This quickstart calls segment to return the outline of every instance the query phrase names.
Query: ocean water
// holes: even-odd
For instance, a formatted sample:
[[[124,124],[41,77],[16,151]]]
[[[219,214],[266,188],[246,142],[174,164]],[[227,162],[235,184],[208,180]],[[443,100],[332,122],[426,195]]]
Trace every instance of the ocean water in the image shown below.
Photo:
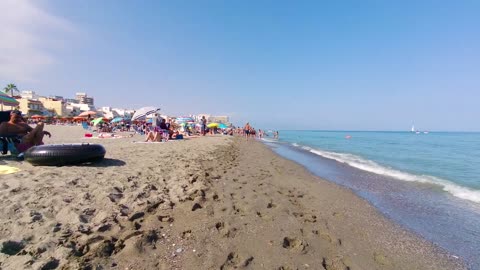
[[[480,269],[480,133],[460,133],[438,132],[422,133],[398,132],[318,131],[280,131],[280,140],[273,140],[269,137],[262,140],[279,154],[303,165],[316,175],[349,188],[375,206],[386,216],[406,228],[418,234],[451,253],[464,259],[471,269]]]

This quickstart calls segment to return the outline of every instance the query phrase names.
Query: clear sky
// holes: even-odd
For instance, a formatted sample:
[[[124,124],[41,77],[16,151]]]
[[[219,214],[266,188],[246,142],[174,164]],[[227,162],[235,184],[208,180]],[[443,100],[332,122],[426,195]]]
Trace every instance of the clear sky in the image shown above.
[[[286,129],[401,130],[409,130],[413,123],[419,129],[480,131],[480,1],[380,1],[272,1],[224,1],[90,0],[74,1],[52,0],[0,0],[0,84],[14,83],[22,90],[34,90],[43,95],[53,94],[73,97],[75,92],[84,92],[95,97],[95,105],[134,108],[155,104],[168,114],[210,113],[231,115],[234,123],[241,124],[248,120],[257,128]]]

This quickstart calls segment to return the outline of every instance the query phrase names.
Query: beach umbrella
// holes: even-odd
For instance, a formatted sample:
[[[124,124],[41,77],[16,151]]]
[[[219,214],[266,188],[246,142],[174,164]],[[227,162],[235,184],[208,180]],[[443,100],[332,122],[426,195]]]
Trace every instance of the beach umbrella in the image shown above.
[[[219,127],[217,126],[220,124],[217,123],[211,123],[206,126],[209,128]]]
[[[138,109],[132,117],[132,121],[139,120],[144,120],[146,117],[147,116],[156,112],[160,110],[160,108],[152,107],[145,107]]]
[[[103,117],[99,117],[91,121],[91,122],[94,126],[100,124],[98,123],[104,122],[104,118]]]
[[[18,106],[19,104],[19,102],[15,99],[9,96],[5,93],[1,91],[0,92],[0,98],[1,110],[3,110],[3,106]]]
[[[177,123],[190,122],[194,122],[194,119],[191,117],[178,117],[176,120]]]
[[[79,116],[75,116],[74,118],[73,116],[73,120],[79,120],[86,121],[86,118],[84,117]]]
[[[94,111],[87,111],[83,112],[77,116],[84,117],[88,117],[89,115],[94,116],[96,116],[98,113]]]
[[[34,115],[29,118],[36,119],[44,119],[45,117],[41,115]]]
[[[122,117],[117,117],[113,119],[112,118],[111,122],[114,123],[120,122],[124,120],[124,118]]]
[[[222,123],[221,122],[218,126],[218,128],[223,129],[229,128],[226,126],[228,125],[226,125]]]

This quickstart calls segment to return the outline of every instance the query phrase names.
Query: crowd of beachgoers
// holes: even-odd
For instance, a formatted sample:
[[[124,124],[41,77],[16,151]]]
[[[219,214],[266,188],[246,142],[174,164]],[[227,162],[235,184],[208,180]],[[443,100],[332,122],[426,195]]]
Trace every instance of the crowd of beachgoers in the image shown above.
[[[193,117],[163,117],[158,113],[158,109],[151,107],[149,111],[143,113],[138,117],[127,118],[119,117],[108,119],[93,112],[91,114],[83,113],[79,116],[75,117],[53,118],[46,118],[42,116],[35,116],[27,117],[22,115],[20,111],[14,110],[9,113],[9,120],[5,119],[0,129],[0,133],[8,134],[8,136],[17,136],[16,141],[13,138],[12,143],[15,147],[11,147],[13,152],[23,153],[30,147],[43,144],[43,139],[44,135],[52,136],[49,132],[44,129],[46,125],[81,125],[85,130],[84,136],[90,138],[94,137],[99,138],[112,138],[133,137],[136,133],[145,137],[144,142],[165,142],[173,140],[217,134],[233,136],[233,135],[244,136],[247,140],[251,138],[260,139],[271,136],[275,139],[278,139],[278,131],[267,131],[260,129],[256,129],[248,123],[241,127],[237,127],[228,123],[209,122],[204,116],[200,119],[195,120]],[[24,144],[26,147],[19,147]],[[33,138],[28,140],[29,136]],[[16,147],[17,151],[13,151]]]
[[[141,120],[131,121],[130,119],[121,117],[110,119],[100,117],[96,119],[95,115],[88,115],[85,117],[51,119],[47,124],[54,125],[82,125],[87,130],[98,133],[103,137],[109,132],[113,137],[116,132],[129,132],[133,134],[145,135],[145,142],[158,142],[179,139],[186,137],[202,136],[220,134],[233,136],[234,135],[243,136],[248,139],[253,138],[261,139],[265,137],[271,137],[278,140],[278,131],[268,131],[260,129],[256,129],[247,122],[244,127],[239,127],[229,124],[210,122],[204,117],[198,121],[194,121],[191,117],[185,122],[185,117],[175,118],[177,117],[165,118],[161,117],[159,114],[155,113],[150,118]],[[29,124],[36,124],[40,122],[45,122],[44,118],[29,118],[25,120]],[[87,133],[87,136],[93,135]]]

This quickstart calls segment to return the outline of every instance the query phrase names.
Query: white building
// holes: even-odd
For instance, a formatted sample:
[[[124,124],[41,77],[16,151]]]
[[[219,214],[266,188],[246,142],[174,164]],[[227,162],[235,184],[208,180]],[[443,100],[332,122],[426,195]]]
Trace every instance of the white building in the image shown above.
[[[81,112],[90,111],[94,111],[96,110],[94,106],[89,104],[73,103],[67,103],[66,108],[68,112],[72,112],[73,115],[77,115],[81,113]]]
[[[26,99],[31,99],[36,100],[40,97],[34,92],[36,91],[32,91],[29,90],[25,91],[21,91],[21,95],[20,93],[21,98]]]
[[[94,104],[94,98],[92,97],[87,96],[87,94],[85,93],[76,93],[76,95],[75,97],[78,102],[84,104],[88,104],[93,106]]]

